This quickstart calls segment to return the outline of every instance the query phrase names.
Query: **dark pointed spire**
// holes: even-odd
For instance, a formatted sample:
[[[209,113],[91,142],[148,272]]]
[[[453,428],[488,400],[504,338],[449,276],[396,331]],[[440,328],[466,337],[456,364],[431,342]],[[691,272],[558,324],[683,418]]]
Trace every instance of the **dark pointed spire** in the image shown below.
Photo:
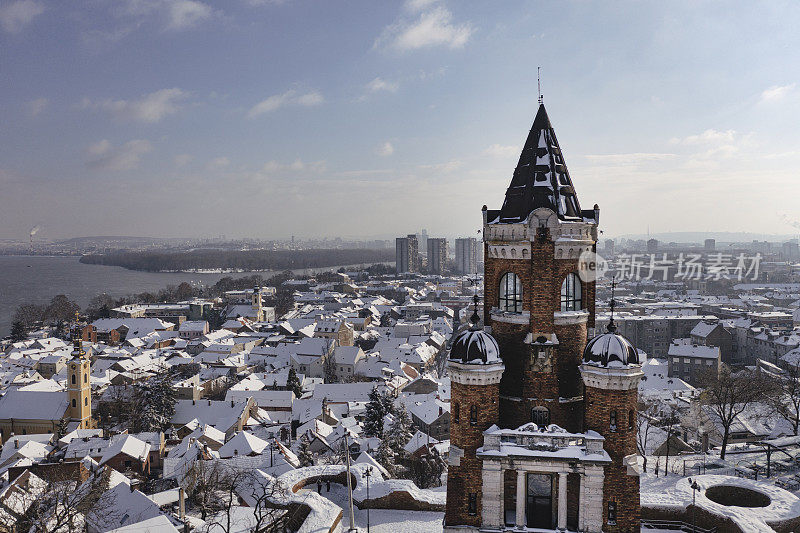
[[[581,217],[581,210],[559,145],[555,133],[543,104],[540,104],[537,113],[513,175],[511,183],[507,190],[505,199],[498,222],[503,223],[511,223],[525,220],[533,209],[541,207],[549,207],[562,219],[575,219]]]

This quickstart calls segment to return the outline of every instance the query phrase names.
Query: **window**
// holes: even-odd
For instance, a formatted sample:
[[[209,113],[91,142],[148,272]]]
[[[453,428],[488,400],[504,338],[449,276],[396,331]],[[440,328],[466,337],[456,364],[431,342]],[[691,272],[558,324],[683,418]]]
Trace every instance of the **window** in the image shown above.
[[[88,397],[85,397],[84,400],[84,405],[87,406],[88,406]]]
[[[84,374],[84,380],[83,378],[84,383],[87,383],[88,381],[88,374]]]
[[[468,514],[473,516],[477,515],[477,493],[469,493],[468,498]]]
[[[72,406],[74,409],[77,405],[76,400],[74,399],[72,399]]]
[[[532,408],[531,413],[531,421],[540,427],[544,427],[550,424],[549,409],[540,406]]]
[[[616,431],[617,429],[617,411],[613,409],[610,413],[610,430],[612,431]]]
[[[460,421],[460,404],[456,402],[453,406],[453,422],[455,423],[459,423]]]
[[[617,511],[616,502],[610,500],[608,503],[608,521],[607,519],[609,525],[615,525],[617,518]]]
[[[510,272],[503,275],[500,281],[499,294],[499,307],[501,311],[515,313],[522,313],[522,285],[519,277],[515,274]]]
[[[476,405],[472,405],[470,408],[470,425],[474,425],[473,426],[477,424],[477,415],[478,409]]]
[[[72,384],[76,384],[76,375],[74,374],[72,374],[71,378],[71,382]]]
[[[629,413],[628,429],[632,429],[635,427],[636,419],[636,414],[635,410],[630,410]]]
[[[572,311],[582,309],[582,302],[581,285],[580,280],[576,274],[570,272],[566,277],[562,283],[561,290],[561,311]]]

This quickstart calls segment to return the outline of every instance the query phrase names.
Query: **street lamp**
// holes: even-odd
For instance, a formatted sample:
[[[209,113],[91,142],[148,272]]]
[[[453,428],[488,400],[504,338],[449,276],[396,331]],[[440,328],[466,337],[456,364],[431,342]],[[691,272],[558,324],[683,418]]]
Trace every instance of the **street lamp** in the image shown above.
[[[367,533],[370,533],[370,508],[371,504],[369,500],[369,480],[371,476],[373,468],[369,465],[364,472],[364,476],[366,479],[366,495],[367,505],[366,509],[367,513]]]
[[[693,495],[692,504],[692,530],[696,532],[696,491],[700,490],[700,487],[696,481],[696,479],[692,481],[692,478],[688,478],[690,488],[692,489],[692,497]]]

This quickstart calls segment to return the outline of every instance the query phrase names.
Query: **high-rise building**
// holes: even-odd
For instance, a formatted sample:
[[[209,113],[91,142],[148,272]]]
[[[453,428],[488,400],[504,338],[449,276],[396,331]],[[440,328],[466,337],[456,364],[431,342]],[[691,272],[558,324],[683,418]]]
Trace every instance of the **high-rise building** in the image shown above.
[[[396,238],[396,273],[414,272],[418,272],[420,264],[419,257],[419,252],[417,236],[411,233],[406,237]]]
[[[581,274],[580,254],[596,251],[600,208],[582,210],[544,105],[540,106],[500,210],[483,209],[484,281],[483,319],[474,312],[471,327],[455,336],[448,362],[451,383],[451,436],[444,531],[450,533],[485,530],[532,529],[633,533],[640,530],[639,479],[635,462],[637,385],[642,375],[636,348],[610,324],[606,332],[595,336],[595,280]]]
[[[432,274],[442,274],[445,272],[448,258],[448,244],[446,238],[429,238],[427,240],[427,256],[428,272]]]
[[[715,249],[715,239],[709,238],[710,239],[705,239],[704,243],[704,247],[705,251],[714,251]]]
[[[416,235],[418,241],[419,249],[423,251],[427,251],[428,233],[426,229],[422,229],[420,233]]]
[[[455,268],[457,273],[462,274],[471,275],[477,273],[478,253],[478,240],[474,238],[457,238],[455,241]]]
[[[646,248],[648,253],[654,253],[658,251],[659,245],[659,241],[656,239],[650,239],[648,240],[647,241]]]

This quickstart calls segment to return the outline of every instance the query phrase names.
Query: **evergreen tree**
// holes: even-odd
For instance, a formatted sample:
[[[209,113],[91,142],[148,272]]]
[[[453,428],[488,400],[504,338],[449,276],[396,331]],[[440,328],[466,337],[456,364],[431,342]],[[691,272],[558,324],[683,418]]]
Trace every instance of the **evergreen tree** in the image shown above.
[[[287,385],[289,388],[295,395],[298,398],[302,397],[303,393],[302,387],[300,381],[296,372],[294,368],[290,367],[287,379]]]
[[[393,476],[395,472],[395,463],[396,457],[391,447],[388,442],[388,439],[383,439],[375,453],[375,458],[388,473]]]
[[[423,455],[417,460],[412,462],[411,467],[411,478],[417,486],[424,489],[441,485],[441,477],[444,472],[446,467],[446,463],[443,457],[435,447],[429,447],[429,453]]]
[[[397,457],[402,457],[405,453],[404,447],[413,436],[412,421],[404,405],[401,403],[395,408],[394,415],[394,419],[390,426],[386,439]]]
[[[135,403],[138,407],[138,416],[134,416],[134,432],[147,431],[163,431],[168,427],[174,414],[176,400],[170,377],[167,372],[162,372],[146,382],[137,385]]]
[[[19,342],[25,340],[27,337],[27,331],[25,326],[22,321],[17,320],[13,322],[11,329],[11,336],[12,342]]]
[[[384,418],[387,413],[386,406],[383,396],[375,386],[373,388],[369,395],[369,401],[365,408],[364,432],[367,437],[374,437],[383,438],[383,422]]]
[[[303,434],[300,439],[298,445],[298,451],[297,455],[300,462],[301,466],[305,467],[308,466],[312,466],[314,462],[312,453],[310,449],[310,442],[307,435]]]

